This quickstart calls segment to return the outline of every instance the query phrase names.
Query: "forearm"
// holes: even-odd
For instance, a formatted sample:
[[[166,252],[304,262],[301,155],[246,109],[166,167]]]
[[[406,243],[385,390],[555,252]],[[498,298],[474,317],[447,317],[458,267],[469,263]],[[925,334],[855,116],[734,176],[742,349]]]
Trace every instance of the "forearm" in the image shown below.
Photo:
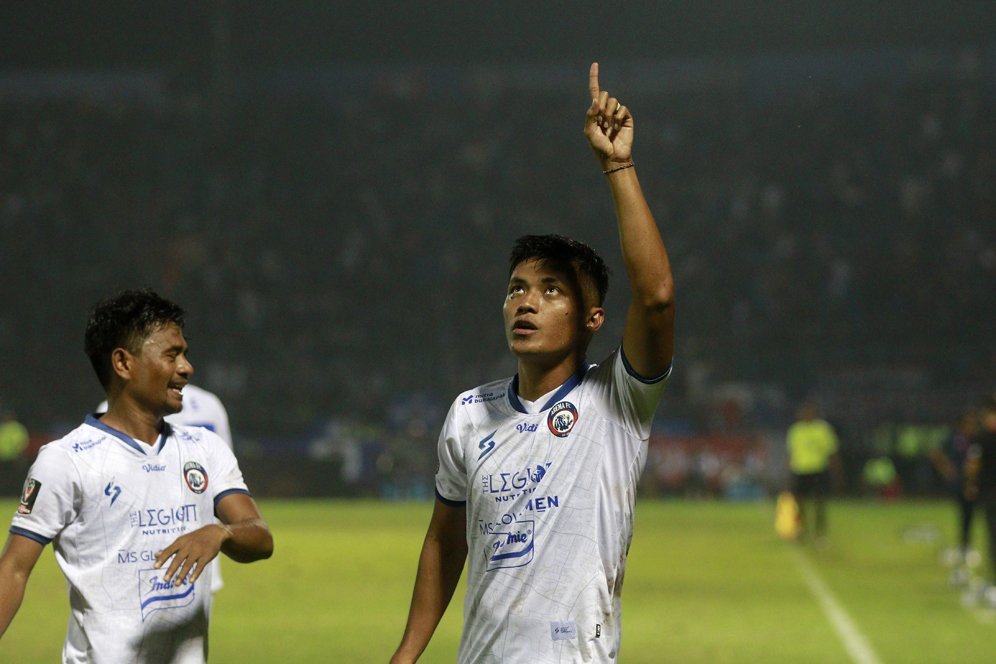
[[[22,603],[28,577],[0,567],[0,638],[5,633]]]
[[[227,531],[226,538],[221,547],[221,551],[237,562],[246,563],[268,558],[273,554],[273,538],[265,522],[260,517],[230,524],[217,524]]]
[[[467,548],[465,540],[446,540],[431,535],[426,537],[420,556],[408,619],[402,640],[391,662],[395,664],[415,662],[427,646],[455,591],[466,560]]]
[[[618,224],[621,250],[635,303],[654,311],[665,308],[673,304],[673,280],[668,256],[661,234],[643,193],[635,167],[606,174],[613,200]],[[603,171],[612,168],[612,162],[602,161]]]

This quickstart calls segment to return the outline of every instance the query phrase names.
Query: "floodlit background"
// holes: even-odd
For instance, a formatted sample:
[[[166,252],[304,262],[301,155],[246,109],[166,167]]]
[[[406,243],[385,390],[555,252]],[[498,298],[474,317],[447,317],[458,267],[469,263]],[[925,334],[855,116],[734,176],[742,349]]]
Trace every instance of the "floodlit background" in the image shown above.
[[[351,497],[430,500],[436,435],[449,403],[461,390],[515,372],[499,323],[509,245],[522,233],[557,232],[585,239],[610,261],[609,320],[590,354],[597,361],[619,342],[626,291],[608,192],[582,135],[588,64],[600,61],[602,85],[632,108],[636,123],[635,162],[673,260],[678,296],[676,370],[658,414],[641,491],[646,502],[673,497],[741,501],[765,511],[785,482],[784,433],[802,399],[814,399],[841,436],[845,497],[879,503],[864,474],[869,461],[888,458],[899,472],[899,500],[942,499],[946,488],[928,458],[945,443],[958,416],[993,393],[996,352],[996,9],[991,2],[607,3],[214,2],[7,3],[0,11],[0,405],[13,410],[33,434],[26,464],[40,445],[73,428],[103,397],[81,348],[88,306],[119,288],[149,286],[185,306],[196,382],[220,395],[229,411],[238,455],[250,486],[261,499]],[[24,465],[5,469],[0,495],[19,494]],[[954,507],[934,528],[930,547],[946,546]],[[684,661],[738,661],[702,652]]]

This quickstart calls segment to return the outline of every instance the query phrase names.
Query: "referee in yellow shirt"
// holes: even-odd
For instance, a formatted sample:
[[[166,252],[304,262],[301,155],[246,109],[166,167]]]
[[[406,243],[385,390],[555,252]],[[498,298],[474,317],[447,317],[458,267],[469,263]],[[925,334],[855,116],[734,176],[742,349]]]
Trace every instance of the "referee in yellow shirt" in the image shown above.
[[[839,477],[838,437],[831,425],[818,417],[815,404],[807,402],[800,407],[797,421],[790,426],[787,433],[787,444],[790,470],[792,475],[792,491],[799,506],[803,536],[810,532],[807,523],[812,505],[814,534],[817,542],[822,542],[826,534],[826,502],[830,489],[830,472],[832,467],[835,476]]]

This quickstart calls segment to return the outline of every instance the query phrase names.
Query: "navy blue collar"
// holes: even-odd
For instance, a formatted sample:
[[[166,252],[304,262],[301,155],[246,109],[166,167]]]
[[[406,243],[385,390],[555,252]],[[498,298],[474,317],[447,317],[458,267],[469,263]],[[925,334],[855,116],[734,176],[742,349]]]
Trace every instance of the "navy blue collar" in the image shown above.
[[[86,416],[85,423],[109,435],[114,436],[133,449],[146,456],[149,446],[138,442],[126,434],[103,423],[94,413]],[[154,453],[157,454],[162,450],[166,440],[172,433],[170,425],[164,420],[162,424],[162,429],[157,444],[153,446]]]
[[[581,368],[560,386],[541,408],[540,412],[547,410],[557,403],[580,383],[587,372],[594,365],[584,363]],[[518,390],[519,378],[518,373],[512,378],[508,392],[508,399],[511,406],[514,410],[524,414],[528,414],[528,412],[521,402],[517,394]]]

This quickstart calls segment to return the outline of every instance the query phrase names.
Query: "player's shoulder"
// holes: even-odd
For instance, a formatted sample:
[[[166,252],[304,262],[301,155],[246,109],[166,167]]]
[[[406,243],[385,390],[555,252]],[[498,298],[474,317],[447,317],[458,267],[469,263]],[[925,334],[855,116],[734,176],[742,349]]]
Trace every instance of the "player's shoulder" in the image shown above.
[[[216,433],[205,427],[196,425],[190,425],[168,422],[170,436],[177,440],[180,445],[194,445],[212,448],[219,446],[228,449],[227,443]]]
[[[453,403],[454,408],[464,408],[499,403],[507,399],[512,379],[507,377],[489,382],[464,391],[457,396]]]
[[[49,462],[54,461],[56,457],[71,459],[78,457],[91,455],[106,447],[110,441],[108,435],[99,426],[95,426],[88,416],[86,421],[61,437],[43,444],[39,449],[37,458]]]
[[[43,448],[60,449],[71,449],[75,451],[82,451],[92,449],[109,441],[109,435],[96,416],[90,415],[83,422],[60,438],[54,440],[42,446]]]

